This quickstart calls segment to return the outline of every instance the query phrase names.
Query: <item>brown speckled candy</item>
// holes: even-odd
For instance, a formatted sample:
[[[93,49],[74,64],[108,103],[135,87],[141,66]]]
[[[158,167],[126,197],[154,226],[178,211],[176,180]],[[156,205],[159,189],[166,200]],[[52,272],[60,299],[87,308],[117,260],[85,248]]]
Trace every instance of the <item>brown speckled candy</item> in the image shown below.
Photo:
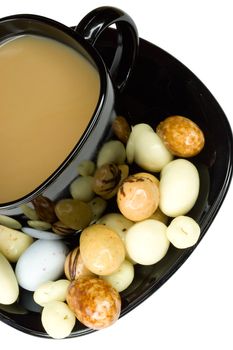
[[[56,204],[55,209],[56,214],[59,220],[66,225],[66,226],[75,230],[79,230],[83,229],[88,226],[92,219],[92,212],[91,208],[88,204],[77,199],[62,199]]]
[[[110,164],[105,164],[96,170],[94,177],[93,185],[93,189],[96,194],[99,195],[104,198],[107,198],[109,194],[111,194],[115,188],[116,188],[119,183],[121,179],[121,172],[117,165],[113,163],[108,163]]]
[[[42,195],[37,197],[32,201],[37,214],[40,220],[50,223],[57,221],[57,218],[54,209],[54,204],[50,199]]]
[[[158,181],[153,175],[145,173],[141,173],[130,176],[124,180],[119,189],[117,195],[117,202],[119,209],[124,216],[128,219],[134,221],[140,221],[148,218],[154,213],[158,206],[159,202],[159,192]]]
[[[163,121],[157,126],[156,131],[159,136],[162,140],[165,145],[172,154],[181,157],[191,157],[197,155],[201,151],[204,146],[205,141],[203,133],[199,126],[192,121],[188,118],[181,116],[170,116]]]
[[[129,172],[129,168],[128,165],[124,164],[120,165],[117,166],[117,165],[113,163],[108,163],[110,164],[105,164],[98,168],[94,175],[93,188],[94,192],[100,196],[105,199],[109,199],[116,195],[118,189],[122,181],[127,177]]]
[[[122,116],[117,116],[114,120],[112,124],[112,128],[114,133],[120,141],[124,143],[125,144],[127,143],[131,130],[131,129],[126,119]]]
[[[74,313],[78,320],[86,326],[93,329],[99,330],[107,327],[113,324],[119,317],[121,309],[121,301],[119,293],[111,286],[107,282],[103,280],[98,278],[88,277],[81,277],[81,278],[72,282],[68,290],[67,297],[67,302],[69,307]]]

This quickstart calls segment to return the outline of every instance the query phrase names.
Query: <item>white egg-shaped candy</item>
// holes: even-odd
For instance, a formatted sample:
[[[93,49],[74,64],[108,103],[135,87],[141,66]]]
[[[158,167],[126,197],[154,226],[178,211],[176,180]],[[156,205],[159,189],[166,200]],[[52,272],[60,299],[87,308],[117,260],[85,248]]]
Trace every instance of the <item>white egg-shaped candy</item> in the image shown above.
[[[68,288],[71,282],[65,279],[61,279],[56,281],[51,281],[44,283],[37,288],[34,293],[33,296],[34,301],[41,306],[45,306],[47,303],[55,300],[58,301],[65,301]]]
[[[10,264],[3,254],[0,253],[0,304],[8,305],[12,304],[17,300],[19,293],[19,289],[17,281],[13,270]]]
[[[176,159],[171,162],[164,167],[161,173],[160,184],[160,201],[159,206],[162,212],[168,216],[173,217],[183,215],[189,212],[194,205],[197,199],[199,192],[200,183],[199,176],[198,172],[196,168],[190,161],[183,159]]]
[[[173,159],[172,155],[165,146],[161,139],[151,127],[147,124],[142,123],[134,126],[130,135],[129,139],[127,143],[126,152],[128,162],[131,163],[134,161],[135,163],[144,169],[149,171],[156,172],[161,171],[162,168]]]
[[[167,226],[160,221],[151,219],[146,220],[142,221],[135,224],[129,228],[126,234],[126,248],[131,258],[136,262],[142,265],[150,265],[155,263],[162,259],[166,254],[170,243],[168,239],[166,234]]]
[[[70,309],[66,303],[59,301],[52,301],[46,304],[42,312],[41,320],[44,328],[48,335],[55,339],[60,339],[68,337],[74,327],[76,320],[74,313]]]
[[[119,292],[121,292],[127,288],[132,282],[134,278],[134,267],[132,263],[126,260],[123,261],[123,262],[117,270],[111,274],[106,276],[101,276],[101,278],[108,282],[114,288]]]
[[[27,290],[34,291],[43,283],[48,281],[52,281],[58,279],[63,273],[64,264],[68,250],[67,246],[62,241],[42,240],[40,239],[35,242],[22,254],[17,263],[15,271],[18,282],[20,286]]]

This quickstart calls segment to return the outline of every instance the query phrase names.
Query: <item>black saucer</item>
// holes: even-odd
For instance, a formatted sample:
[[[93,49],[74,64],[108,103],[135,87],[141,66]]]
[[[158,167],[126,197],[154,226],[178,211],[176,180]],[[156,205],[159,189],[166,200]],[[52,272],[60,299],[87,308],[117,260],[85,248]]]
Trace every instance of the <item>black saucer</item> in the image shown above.
[[[202,239],[217,213],[224,199],[229,187],[232,175],[233,149],[232,133],[226,117],[220,106],[209,91],[191,71],[173,57],[158,47],[140,38],[140,45],[139,56],[133,73],[126,89],[121,95],[117,96],[117,105],[118,113],[124,115],[129,118],[132,124],[143,122],[147,123],[154,127],[167,116],[176,114],[186,116],[195,121],[203,130],[206,140],[206,145],[200,155],[192,159],[199,171],[201,182],[201,188],[199,197],[195,206],[189,214],[200,223],[202,231],[201,237]],[[157,264],[150,266],[135,266],[136,276],[130,287],[122,293],[122,315],[126,314],[162,286],[185,261],[197,246],[188,249],[180,250],[170,247],[167,255]],[[22,291],[19,303],[9,306],[0,306],[0,319],[13,327],[29,334],[44,337],[48,337],[42,326],[38,307],[34,304],[31,293]],[[108,30],[98,41],[97,46],[105,60],[110,64],[114,49],[114,30]],[[77,322],[77,325],[70,337],[75,337],[93,332]]]

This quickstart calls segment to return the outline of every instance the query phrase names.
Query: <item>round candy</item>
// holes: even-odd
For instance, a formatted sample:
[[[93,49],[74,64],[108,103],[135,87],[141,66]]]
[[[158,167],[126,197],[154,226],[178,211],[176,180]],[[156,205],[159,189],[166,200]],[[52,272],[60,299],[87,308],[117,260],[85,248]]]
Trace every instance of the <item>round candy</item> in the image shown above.
[[[199,226],[197,222],[193,219],[191,217],[185,216],[179,216],[174,219],[171,222],[167,229],[167,236],[170,242],[176,247],[182,249],[190,247],[196,244],[200,236],[201,231]]]
[[[187,118],[182,116],[170,116],[163,121],[157,126],[156,131],[170,152],[174,155],[181,157],[191,157],[197,155],[201,151],[204,146],[205,141],[203,133],[201,129],[194,122]]]
[[[109,284],[105,281],[99,278],[81,277],[81,278],[72,282],[68,290],[67,297],[67,302],[70,308],[75,314],[78,320],[86,326],[90,328],[98,330],[109,326],[115,322],[119,318],[121,307],[121,301],[119,293]]]
[[[159,202],[159,189],[156,177],[153,182],[148,176],[143,175],[139,176],[136,174],[131,176],[130,176],[123,182],[118,191],[117,196],[117,202],[119,209],[124,216],[130,220],[135,221],[140,221],[148,218],[154,213],[158,206]],[[150,177],[154,177],[151,174]]]
[[[116,232],[109,228],[104,225],[99,224],[95,224],[84,229],[80,237],[80,253],[85,266],[92,272],[98,275],[107,275],[117,270],[125,258],[125,249],[122,240]]]
[[[166,254],[169,247],[169,241],[166,235],[166,231],[167,229],[166,225],[159,221],[151,219],[149,219],[135,224],[127,231],[126,238],[126,247],[129,254],[132,259],[136,262],[142,265],[150,265],[155,263],[162,259]]]

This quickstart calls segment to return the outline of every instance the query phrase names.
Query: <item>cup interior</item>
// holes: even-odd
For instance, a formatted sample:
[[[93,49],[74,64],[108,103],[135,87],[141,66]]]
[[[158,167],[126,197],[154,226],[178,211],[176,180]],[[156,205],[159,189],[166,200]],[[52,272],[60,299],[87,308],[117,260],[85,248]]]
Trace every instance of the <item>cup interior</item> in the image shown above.
[[[76,32],[54,21],[39,16],[29,15],[15,15],[17,16],[8,17],[0,21],[0,45],[12,40],[13,39],[25,36],[36,36],[42,38],[51,39],[62,44],[66,47],[69,47],[80,55],[92,66],[99,76],[99,82],[100,88],[95,108],[93,112],[91,113],[83,132],[74,144],[74,147],[61,162],[57,168],[43,181],[31,191],[25,194],[21,197],[17,197],[13,200],[9,200],[1,202],[0,207],[8,206],[12,203],[15,207],[19,201],[20,202],[28,197],[33,195],[34,192],[37,193],[50,184],[62,171],[65,167],[75,156],[78,147],[86,137],[91,125],[93,126],[93,119],[97,110],[100,106],[100,102],[104,92],[105,86],[105,73],[100,59],[94,49],[87,44]],[[70,88],[73,94],[74,90],[71,84]],[[38,95],[38,104],[40,99],[39,94]],[[81,118],[84,116],[77,116],[77,118]],[[16,93],[20,95],[20,90]],[[25,103],[25,108],[27,108],[27,103]],[[13,93],[11,98],[14,98]],[[18,157],[21,157],[20,152]]]

